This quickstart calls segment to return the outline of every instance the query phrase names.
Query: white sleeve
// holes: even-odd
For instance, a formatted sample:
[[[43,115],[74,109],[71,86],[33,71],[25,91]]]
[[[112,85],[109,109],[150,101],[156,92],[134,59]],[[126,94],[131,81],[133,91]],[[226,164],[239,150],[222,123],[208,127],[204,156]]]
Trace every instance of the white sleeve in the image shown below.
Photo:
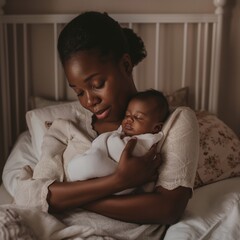
[[[182,107],[174,111],[166,124],[167,127],[163,128],[165,138],[164,142],[162,146],[162,159],[163,163],[160,168],[159,173],[159,177],[156,185],[159,186],[160,185],[165,188],[170,190],[174,189],[179,186],[193,188],[198,160],[199,152],[199,132],[197,120],[194,112],[188,108]]]
[[[63,154],[67,147],[69,138],[70,138],[69,129],[70,122],[66,120],[61,119],[57,119],[53,121],[53,122],[50,128],[44,136],[41,151],[42,152],[38,164],[34,167],[33,178],[36,179],[54,179],[58,181],[63,182],[65,177],[64,169],[64,165]]]

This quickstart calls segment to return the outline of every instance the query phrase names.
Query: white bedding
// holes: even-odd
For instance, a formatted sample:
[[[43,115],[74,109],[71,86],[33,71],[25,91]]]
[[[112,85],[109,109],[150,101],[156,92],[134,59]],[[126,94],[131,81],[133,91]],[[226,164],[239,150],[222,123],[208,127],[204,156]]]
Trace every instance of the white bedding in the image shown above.
[[[200,240],[204,240],[208,239],[215,240],[236,240],[240,239],[240,177],[236,177],[208,185],[195,190],[194,194],[187,207],[183,217],[178,223],[171,226],[167,231],[164,240],[191,240],[195,239]],[[68,216],[64,216],[65,223],[59,221],[48,214],[40,212],[34,209],[17,209],[13,208],[9,205],[4,205],[13,201],[2,185],[0,191],[0,204],[2,204],[0,214],[0,226],[6,213],[2,210],[7,208],[12,210],[15,215],[20,217],[14,219],[15,222],[20,219],[27,225],[27,229],[30,228],[34,235],[43,237],[39,239],[62,239],[64,235],[68,239],[86,239],[88,235],[90,239],[96,239],[95,233],[100,230],[88,226],[88,222],[95,218],[92,224],[96,224],[96,220],[100,215],[86,213],[78,215],[86,219],[80,222],[76,216],[72,218]],[[26,132],[20,137],[21,143],[18,141],[14,151],[23,152],[30,148],[29,134]],[[21,161],[21,156],[31,155],[31,153],[19,155],[18,164],[18,168]],[[117,239],[117,235],[122,233],[116,233],[115,238],[111,238],[99,237],[99,239]],[[7,167],[11,167],[12,163],[16,168],[16,163],[10,160]],[[119,229],[124,229],[124,222]],[[16,224],[15,227],[23,227],[22,225]],[[6,238],[1,238],[1,230],[0,232],[0,239],[8,239]],[[106,219],[105,220],[110,222],[112,220]],[[108,230],[104,228],[102,232]]]
[[[183,218],[176,224],[172,225],[167,231],[164,240],[205,240],[209,239],[214,240],[238,240],[240,236],[240,177],[238,177],[211,184],[196,190],[193,197],[190,201]],[[36,236],[43,236],[39,239],[62,239],[64,235],[69,237],[67,239],[80,239],[94,239],[95,233],[100,230],[94,228],[93,225],[88,226],[89,222],[99,220],[99,216],[95,214],[81,213],[81,212],[73,218],[65,215],[64,218],[64,223],[49,215],[34,209],[13,209],[15,214],[19,215],[20,217]],[[1,187],[1,204],[2,202],[2,194],[4,189]],[[4,212],[0,211],[0,220],[4,213]],[[120,227],[119,228],[124,230],[124,222]],[[82,224],[78,224],[80,219]],[[101,239],[105,239],[104,237],[98,238]],[[9,205],[1,205],[5,207]],[[19,228],[19,225],[14,226]],[[105,222],[106,218],[102,221]],[[82,220],[84,216],[84,222]]]
[[[209,239],[214,240],[236,240],[240,239],[240,177],[235,177],[237,178],[228,179],[205,186],[195,190],[193,198],[190,201],[183,217],[180,221],[169,228],[164,239],[165,240],[176,240],[174,239],[183,240],[205,240]]]

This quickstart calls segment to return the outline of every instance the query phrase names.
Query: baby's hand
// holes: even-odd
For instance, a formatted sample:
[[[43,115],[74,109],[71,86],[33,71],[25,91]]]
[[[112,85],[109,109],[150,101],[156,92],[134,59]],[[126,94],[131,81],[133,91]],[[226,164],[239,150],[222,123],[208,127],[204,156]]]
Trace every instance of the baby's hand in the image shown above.
[[[158,171],[161,161],[160,154],[156,153],[157,148],[157,144],[154,144],[146,154],[140,157],[133,156],[132,153],[138,139],[134,139],[129,140],[121,155],[118,167],[116,173],[119,178],[126,188],[132,187],[136,187],[148,182],[156,181],[158,177]]]

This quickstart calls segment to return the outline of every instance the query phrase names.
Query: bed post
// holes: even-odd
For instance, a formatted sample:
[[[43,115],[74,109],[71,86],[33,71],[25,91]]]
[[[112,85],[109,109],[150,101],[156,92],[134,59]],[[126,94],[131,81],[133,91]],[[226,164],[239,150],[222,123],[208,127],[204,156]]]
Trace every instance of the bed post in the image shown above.
[[[8,127],[8,122],[7,117],[10,110],[7,106],[7,102],[6,81],[6,76],[5,59],[4,34],[4,24],[1,18],[4,14],[3,7],[4,6],[6,1],[4,0],[0,0],[0,50],[1,48],[0,55],[0,65],[1,93],[1,98],[0,102],[2,106],[0,106],[1,111],[0,115],[2,119],[2,123],[0,126],[2,134],[0,137],[2,139],[0,139],[3,145],[2,148],[1,152],[0,165],[0,172],[1,170],[1,164],[3,164],[7,157],[9,149]]]
[[[214,60],[215,58],[214,65],[214,78],[212,79],[213,83],[212,83],[210,91],[210,95],[211,99],[209,109],[210,107],[210,111],[216,114],[218,114],[218,103],[219,89],[220,73],[221,59],[222,39],[223,18],[224,11],[224,7],[226,4],[227,0],[213,0],[213,4],[214,4],[216,8],[215,13],[216,14],[218,19],[217,20],[216,32],[215,39],[216,39],[215,46],[215,53]]]

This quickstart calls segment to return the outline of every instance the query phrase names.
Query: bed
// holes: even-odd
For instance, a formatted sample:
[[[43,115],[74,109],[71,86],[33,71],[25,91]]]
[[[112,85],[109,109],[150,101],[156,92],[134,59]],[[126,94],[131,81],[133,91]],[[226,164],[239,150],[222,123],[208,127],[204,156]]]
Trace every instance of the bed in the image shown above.
[[[164,91],[172,107],[187,105],[195,110],[200,125],[200,157],[194,194],[189,203],[183,216],[178,223],[168,227],[163,237],[164,240],[177,239],[225,239],[234,240],[240,238],[240,140],[232,130],[217,117],[218,111],[219,79],[221,59],[222,32],[225,1],[213,1],[216,8],[214,13],[200,14],[109,14],[123,25],[134,29],[144,40],[148,53],[148,58],[135,69],[134,73],[138,89],[154,88]],[[44,123],[65,115],[72,115],[72,118],[78,117],[75,111],[77,103],[69,90],[57,55],[56,46],[58,34],[66,23],[76,15],[71,14],[49,15],[1,15],[0,20],[1,102],[4,114],[0,123],[3,130],[1,137],[3,145],[3,159],[9,155],[9,149],[13,148],[4,169],[3,181],[6,185],[12,177],[9,169],[13,168],[20,169],[24,164],[23,158],[32,158],[32,167],[36,164],[35,160],[40,153],[41,140],[46,131]],[[39,236],[43,239],[96,239],[96,232],[90,228],[77,225],[72,218],[70,226],[68,221],[62,223],[45,214],[38,214],[28,209],[19,209],[11,208],[6,212],[2,206],[11,206],[13,189],[2,184],[0,190],[0,227],[5,217],[15,216],[15,230],[27,239],[34,239],[34,236]],[[104,238],[108,229],[103,228],[97,239],[127,239],[120,235]],[[19,157],[17,162],[11,157],[13,152],[17,153]],[[141,235],[135,239],[146,239]]]

